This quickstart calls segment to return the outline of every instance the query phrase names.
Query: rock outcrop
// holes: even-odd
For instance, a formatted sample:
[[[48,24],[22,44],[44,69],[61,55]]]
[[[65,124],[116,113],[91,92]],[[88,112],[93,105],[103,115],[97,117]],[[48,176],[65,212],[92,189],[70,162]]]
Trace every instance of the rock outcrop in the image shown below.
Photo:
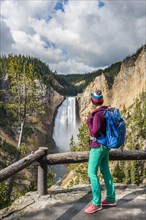
[[[0,219],[6,220],[10,220],[14,219],[16,220],[20,219],[27,220],[31,219],[36,220],[47,220],[45,219],[52,220],[64,220],[75,219],[73,220],[86,219],[102,219],[109,220],[118,219],[122,220],[124,215],[124,219],[131,219],[135,220],[139,219],[141,220],[145,219],[145,199],[146,187],[138,187],[135,185],[128,185],[128,186],[120,184],[120,185],[116,184],[115,189],[116,187],[116,192],[117,206],[109,209],[106,208],[101,211],[89,216],[84,211],[85,207],[89,204],[92,198],[90,185],[78,185],[71,189],[51,189],[48,191],[48,195],[44,196],[40,196],[35,192],[30,192],[25,195],[14,202],[11,206],[0,211]],[[102,198],[105,198],[105,189],[102,185]]]
[[[44,107],[45,112],[43,115],[39,115],[36,113],[31,116],[27,117],[26,125],[27,123],[30,128],[31,128],[32,132],[28,135],[27,136],[26,144],[29,151],[34,151],[38,149],[39,147],[44,146],[50,148],[50,147],[55,145],[54,141],[52,137],[53,127],[54,123],[54,119],[58,106],[63,102],[64,98],[52,88],[51,87],[47,88],[47,86],[39,82],[39,80],[35,80],[38,90],[38,92],[40,96],[40,101],[41,103]],[[9,84],[7,76],[0,82],[0,89],[4,89],[6,91],[5,94],[1,95],[1,98],[4,103],[7,100],[11,99],[11,97],[8,91]],[[16,147],[17,147],[17,143],[16,139],[11,137],[1,125],[0,128],[0,137],[8,143]],[[16,133],[16,129],[13,125],[10,129],[15,133]],[[6,120],[11,120],[11,117]]]
[[[44,105],[45,110],[45,114],[40,116],[39,117],[34,119],[34,118],[31,120],[36,120],[37,122],[35,126],[34,124],[34,132],[31,136],[30,138],[32,141],[32,150],[35,150],[42,146],[47,146],[50,151],[54,150],[51,148],[55,146],[55,144],[52,135],[53,134],[54,118],[55,118],[57,109],[63,101],[64,99],[64,97],[62,96],[53,89],[51,88],[48,89],[44,88],[43,91],[43,97],[42,97]]]
[[[80,108],[80,116],[82,120],[84,120],[89,112],[93,109],[93,108],[92,104],[90,100],[91,94],[92,92],[97,90],[98,89],[102,89],[104,97],[104,104],[106,105],[110,105],[114,107],[117,107],[121,109],[123,106],[128,107],[134,102],[135,98],[138,98],[141,92],[146,90],[146,61],[145,56],[146,58],[146,52],[144,46],[141,51],[138,55],[139,56],[134,55],[128,58],[127,58],[122,62],[121,67],[119,72],[115,78],[114,83],[112,87],[112,89],[109,89],[107,82],[104,75],[99,76],[95,78],[94,82],[90,83],[90,84],[85,90],[83,94],[79,94],[78,96],[78,100]]]
[[[139,94],[146,90],[146,52],[144,48],[143,49],[135,61],[133,58],[130,58],[126,60],[122,63],[120,71],[118,75],[115,79],[115,81],[112,90],[112,96],[110,101],[111,103],[111,105],[120,107],[125,105],[125,107],[130,107],[128,106],[132,105],[134,100],[139,97]]]

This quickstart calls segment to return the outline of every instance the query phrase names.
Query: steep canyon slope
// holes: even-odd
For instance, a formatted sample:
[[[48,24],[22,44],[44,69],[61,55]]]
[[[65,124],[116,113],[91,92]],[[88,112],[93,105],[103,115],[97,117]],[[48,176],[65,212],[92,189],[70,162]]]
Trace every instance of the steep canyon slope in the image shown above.
[[[57,107],[61,104],[64,99],[65,98],[58,93],[52,88],[51,87],[47,88],[44,84],[40,84],[40,83],[37,79],[38,89],[40,94],[42,98],[42,102],[44,106],[44,114],[42,115],[34,114],[33,116],[29,116],[27,117],[26,126],[24,130],[24,135],[28,137],[26,138],[25,139],[25,143],[30,151],[35,150],[42,146],[45,146],[49,148],[53,145],[54,145],[54,142],[52,137],[53,125],[55,114]],[[12,122],[12,118],[11,117],[10,118],[8,113],[7,112],[5,116],[4,114],[1,110],[1,114],[0,116],[1,120],[0,127],[0,137],[1,139],[6,141],[7,143],[17,147],[17,141],[15,135],[11,135],[11,134],[16,133],[15,128],[13,124],[15,121]],[[1,82],[1,87],[2,87],[6,89],[7,82],[6,84],[5,79]],[[9,94],[6,93],[4,99],[7,97],[8,99]]]
[[[80,107],[80,116],[82,120],[84,120],[93,107],[90,98],[91,93],[97,90],[98,89],[102,89],[104,97],[104,104],[106,105],[110,105],[114,107],[117,107],[121,109],[125,106],[126,108],[133,104],[134,100],[139,97],[139,96],[142,92],[146,90],[146,52],[145,47],[142,47],[140,51],[130,57],[126,58],[122,63],[120,69],[120,70],[115,78],[113,83],[112,88],[109,88],[108,83],[104,75],[102,74],[101,76],[97,76],[93,82],[88,85],[83,94],[80,94],[77,96]]]

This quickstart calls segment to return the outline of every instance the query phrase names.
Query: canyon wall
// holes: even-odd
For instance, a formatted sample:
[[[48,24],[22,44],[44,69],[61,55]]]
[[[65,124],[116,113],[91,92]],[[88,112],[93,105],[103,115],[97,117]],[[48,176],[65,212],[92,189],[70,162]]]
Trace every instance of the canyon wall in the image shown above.
[[[122,109],[124,105],[128,107],[133,104],[134,100],[139,97],[139,94],[146,90],[146,52],[144,47],[143,47],[140,53],[137,55],[127,58],[122,62],[120,70],[115,78],[114,83],[112,87],[112,89],[109,89],[107,82],[104,75],[99,76],[95,78],[94,82],[90,83],[85,90],[83,94],[79,94],[77,97],[79,103],[80,109],[80,116],[83,121],[91,111],[95,108],[92,104],[90,99],[91,97],[91,93],[97,90],[97,89],[101,89],[103,91],[104,101],[104,105],[108,105]]]
[[[58,106],[63,102],[64,98],[63,96],[62,96],[53,89],[50,87],[48,88],[43,84],[36,80],[36,85],[37,85],[40,96],[40,101],[44,107],[45,112],[42,116],[36,113],[32,115],[34,116],[29,116],[27,117],[26,126],[30,128],[31,132],[27,135],[27,139],[25,143],[26,144],[29,151],[34,151],[43,146],[50,148],[54,146],[55,146],[54,140],[53,140],[52,136],[54,119]],[[6,128],[9,126],[9,122],[12,118],[7,117],[7,121],[8,125],[4,127],[0,125],[0,138],[10,144],[16,147],[17,147],[17,140],[8,133]],[[0,85],[1,89],[5,89],[7,92],[3,95],[2,100],[4,102],[9,99],[11,98],[11,97],[7,89],[9,85],[8,78],[6,75],[5,79],[1,80]],[[8,129],[10,129],[15,133],[17,132],[15,126],[12,124],[10,128]]]
[[[35,150],[39,148],[40,147],[48,147],[49,151],[52,151],[55,145],[52,135],[53,133],[54,120],[58,106],[63,102],[64,98],[64,97],[51,88],[49,88],[49,90],[44,89],[44,98],[45,114],[40,116],[37,118],[31,118],[32,122],[34,120],[36,120],[37,123],[34,126],[34,132],[29,139],[30,145],[31,150]]]

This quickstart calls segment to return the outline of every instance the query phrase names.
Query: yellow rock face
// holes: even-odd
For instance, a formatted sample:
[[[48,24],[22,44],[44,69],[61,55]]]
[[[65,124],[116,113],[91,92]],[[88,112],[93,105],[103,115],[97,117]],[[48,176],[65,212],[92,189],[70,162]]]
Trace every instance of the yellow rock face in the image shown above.
[[[122,64],[119,72],[115,79],[112,89],[109,89],[105,78],[104,75],[99,76],[95,78],[94,82],[90,83],[90,84],[83,93],[78,95],[77,97],[79,102],[80,110],[80,116],[82,121],[86,118],[90,111],[91,112],[94,108],[94,107],[91,102],[90,97],[91,97],[91,93],[97,90],[97,89],[101,89],[103,91],[104,101],[104,105],[108,105],[122,109],[123,106],[127,107],[133,104],[134,100],[138,97],[141,92],[146,90],[146,58],[145,60],[146,54],[144,47],[143,49],[138,56],[136,60],[132,58],[126,59]]]
[[[136,61],[131,66],[128,62],[124,62],[121,67],[121,69],[118,75],[115,80],[113,87],[113,95],[112,97],[111,104],[115,106],[122,107],[124,104],[126,108],[132,104],[133,104],[134,99],[138,98],[139,94],[146,90],[146,60],[145,58],[146,54],[143,50],[139,55]]]

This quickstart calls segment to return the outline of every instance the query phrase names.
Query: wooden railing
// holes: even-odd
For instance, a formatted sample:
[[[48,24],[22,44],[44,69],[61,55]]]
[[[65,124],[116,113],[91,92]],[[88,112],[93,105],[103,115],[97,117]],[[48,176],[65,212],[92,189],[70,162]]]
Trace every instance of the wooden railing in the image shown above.
[[[38,194],[41,195],[46,195],[47,193],[47,181],[48,165],[64,164],[75,163],[87,162],[89,157],[89,152],[70,152],[64,153],[48,154],[48,149],[43,147],[42,147],[38,150],[27,156],[7,167],[2,170],[0,170],[0,182],[4,181],[10,177],[15,174],[37,161],[38,163],[38,177],[37,184]],[[112,150],[109,155],[109,159],[112,160],[146,160],[146,151],[142,150],[127,150],[123,151],[119,150]]]

